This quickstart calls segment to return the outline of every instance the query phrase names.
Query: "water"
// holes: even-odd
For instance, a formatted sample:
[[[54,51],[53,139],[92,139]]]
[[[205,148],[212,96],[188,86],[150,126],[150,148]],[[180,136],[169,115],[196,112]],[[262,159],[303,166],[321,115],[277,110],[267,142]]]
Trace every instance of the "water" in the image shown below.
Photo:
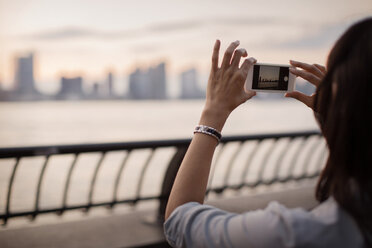
[[[0,103],[0,147],[61,144],[108,142],[118,142],[140,140],[178,138],[187,138],[191,137],[193,129],[198,122],[203,105],[203,101],[145,101],[141,102],[133,101],[84,101],[82,102],[41,102],[19,103]],[[305,130],[312,130],[317,128],[312,112],[301,103],[289,100],[277,101],[251,100],[237,109],[230,117],[223,131],[223,135],[265,133]]]
[[[198,122],[203,105],[203,101],[146,101],[142,102],[130,101],[85,101],[83,102],[41,102],[19,103],[0,103],[0,147],[7,147],[58,144],[70,144],[108,142],[119,142],[139,140],[190,138],[194,127]],[[251,100],[237,109],[230,117],[222,133],[226,135],[288,132],[318,129],[311,110],[300,103],[291,100],[275,101]],[[11,211],[32,210],[36,191],[37,181],[44,158],[40,157],[34,157],[21,160],[15,179],[12,194]],[[61,206],[63,191],[68,169],[73,159],[71,155],[52,156],[46,170],[41,193],[40,208]],[[87,200],[91,178],[100,155],[95,153],[80,155],[71,179],[68,204],[84,204]],[[113,152],[107,154],[99,173],[93,199],[95,201],[109,201],[112,197],[113,183],[121,162],[126,156],[126,152]],[[165,148],[157,151],[145,174],[142,196],[157,194],[160,190],[163,175],[169,160],[174,152],[174,148]],[[118,199],[124,199],[134,197],[140,173],[141,166],[149,154],[149,150],[133,152],[123,172],[118,194]],[[6,194],[9,177],[14,164],[14,160],[0,160],[0,212],[5,211]],[[225,173],[223,169],[212,178],[219,184]],[[232,172],[232,179],[240,177],[239,165],[236,170]],[[221,159],[221,163],[228,163],[229,158],[227,152],[227,157]],[[230,156],[234,150],[234,144],[229,144]]]

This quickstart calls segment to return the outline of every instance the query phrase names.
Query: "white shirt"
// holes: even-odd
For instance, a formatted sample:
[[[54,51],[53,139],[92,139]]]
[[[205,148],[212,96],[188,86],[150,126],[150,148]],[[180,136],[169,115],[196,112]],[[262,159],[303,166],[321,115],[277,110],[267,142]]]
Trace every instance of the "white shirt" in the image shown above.
[[[266,209],[252,211],[241,214],[236,214],[227,212],[214,207],[193,202],[188,203],[178,207],[173,212],[164,224],[165,234],[168,241],[173,247],[252,247],[256,248],[265,247],[335,247],[339,248],[346,247],[351,247],[356,248],[364,246],[363,238],[355,222],[348,213],[341,209],[335,200],[331,197],[310,212],[300,208],[290,209],[276,202],[271,202]]]

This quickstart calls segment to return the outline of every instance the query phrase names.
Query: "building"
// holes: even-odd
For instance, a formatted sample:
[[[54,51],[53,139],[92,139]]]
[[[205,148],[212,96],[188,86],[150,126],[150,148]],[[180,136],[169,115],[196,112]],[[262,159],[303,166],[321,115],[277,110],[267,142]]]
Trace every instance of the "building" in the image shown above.
[[[111,73],[110,71],[107,75],[107,82],[108,96],[111,97],[115,95],[114,93],[113,86],[113,81],[114,79],[112,71]]]
[[[0,80],[0,101],[8,100],[7,99],[7,95],[5,90],[3,90],[2,82]]]
[[[83,88],[83,81],[82,77],[69,78],[63,77],[61,79],[61,88],[56,97],[59,99],[68,99],[66,100],[75,99],[80,99],[84,97]]]
[[[38,93],[35,87],[34,74],[34,58],[33,54],[29,54],[28,56],[23,57],[19,57],[16,59],[15,74],[15,91],[18,95],[22,95],[26,96],[35,95]]]
[[[160,63],[160,64],[147,70],[142,70],[137,68],[134,72],[129,75],[129,94],[130,98],[135,99],[167,99],[166,88],[166,76],[165,63]]]
[[[195,68],[193,68],[186,71],[182,72],[180,76],[181,86],[181,93],[180,98],[185,99],[192,99],[203,98],[205,94],[200,88],[198,85],[198,76],[197,72]]]
[[[165,99],[167,98],[166,93],[166,78],[165,67],[165,63],[162,63],[157,66],[149,69],[148,74],[148,84],[149,94],[151,99]]]
[[[129,75],[129,94],[130,98],[135,99],[145,99],[149,97],[147,91],[148,91],[147,86],[147,80],[145,72],[141,71],[140,69],[136,69],[134,72]]]
[[[91,98],[96,99],[101,97],[100,91],[100,87],[101,88],[99,83],[97,82],[96,81],[93,85],[91,94],[90,95]]]

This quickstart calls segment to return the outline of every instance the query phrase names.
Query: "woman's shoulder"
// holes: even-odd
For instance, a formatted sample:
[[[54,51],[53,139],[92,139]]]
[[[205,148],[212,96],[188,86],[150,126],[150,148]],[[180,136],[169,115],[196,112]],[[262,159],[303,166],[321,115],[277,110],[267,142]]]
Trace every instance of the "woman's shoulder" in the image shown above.
[[[287,236],[291,238],[293,243],[298,247],[363,247],[363,238],[356,223],[350,215],[340,207],[333,197],[331,197],[326,200],[310,211],[300,208],[288,208],[276,202],[271,202],[265,210],[268,218],[272,218],[272,215],[279,215],[280,223],[276,228],[285,228],[287,231]],[[249,212],[245,214],[249,217]]]
[[[257,210],[250,211],[240,214],[236,214],[224,211],[215,207],[196,203],[191,203],[185,204],[177,208],[165,224],[166,235],[168,240],[177,247],[183,247],[185,242],[187,247],[198,247],[199,242],[213,247],[217,247],[222,244],[233,247],[245,247],[248,245],[254,247],[363,247],[363,239],[354,221],[346,212],[342,210],[334,199],[330,198],[312,210],[308,211],[302,208],[289,208],[275,201],[271,202],[266,208]]]

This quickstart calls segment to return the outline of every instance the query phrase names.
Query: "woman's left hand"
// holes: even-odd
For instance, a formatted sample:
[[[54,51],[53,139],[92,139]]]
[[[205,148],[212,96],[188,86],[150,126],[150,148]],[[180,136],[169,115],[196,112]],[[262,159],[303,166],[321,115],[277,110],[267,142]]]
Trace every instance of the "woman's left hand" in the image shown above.
[[[212,59],[212,67],[208,83],[206,104],[200,120],[199,124],[209,126],[221,131],[224,124],[230,113],[238,106],[256,94],[252,91],[248,92],[244,92],[244,84],[249,68],[256,60],[252,58],[244,61],[241,67],[239,67],[240,59],[247,56],[245,49],[235,49],[240,45],[238,41],[231,43],[225,53],[221,67],[218,67],[218,59],[220,44],[218,39],[215,44]],[[184,203],[193,201],[203,203],[210,172],[210,168],[217,141],[214,137],[200,133],[196,133],[192,140],[175,179],[168,202],[165,215],[166,220],[176,208]]]
[[[253,58],[246,59],[239,68],[240,61],[242,57],[247,57],[247,52],[244,48],[236,49],[239,45],[239,41],[232,42],[227,49],[224,55],[222,63],[220,67],[218,65],[218,61],[220,45],[220,41],[218,39],[214,46],[212,58],[212,66],[209,78],[206,97],[206,102],[200,124],[209,125],[219,130],[221,130],[225,121],[232,111],[241,104],[245,102],[256,94],[254,91],[244,91],[244,84],[250,67],[257,61]]]

